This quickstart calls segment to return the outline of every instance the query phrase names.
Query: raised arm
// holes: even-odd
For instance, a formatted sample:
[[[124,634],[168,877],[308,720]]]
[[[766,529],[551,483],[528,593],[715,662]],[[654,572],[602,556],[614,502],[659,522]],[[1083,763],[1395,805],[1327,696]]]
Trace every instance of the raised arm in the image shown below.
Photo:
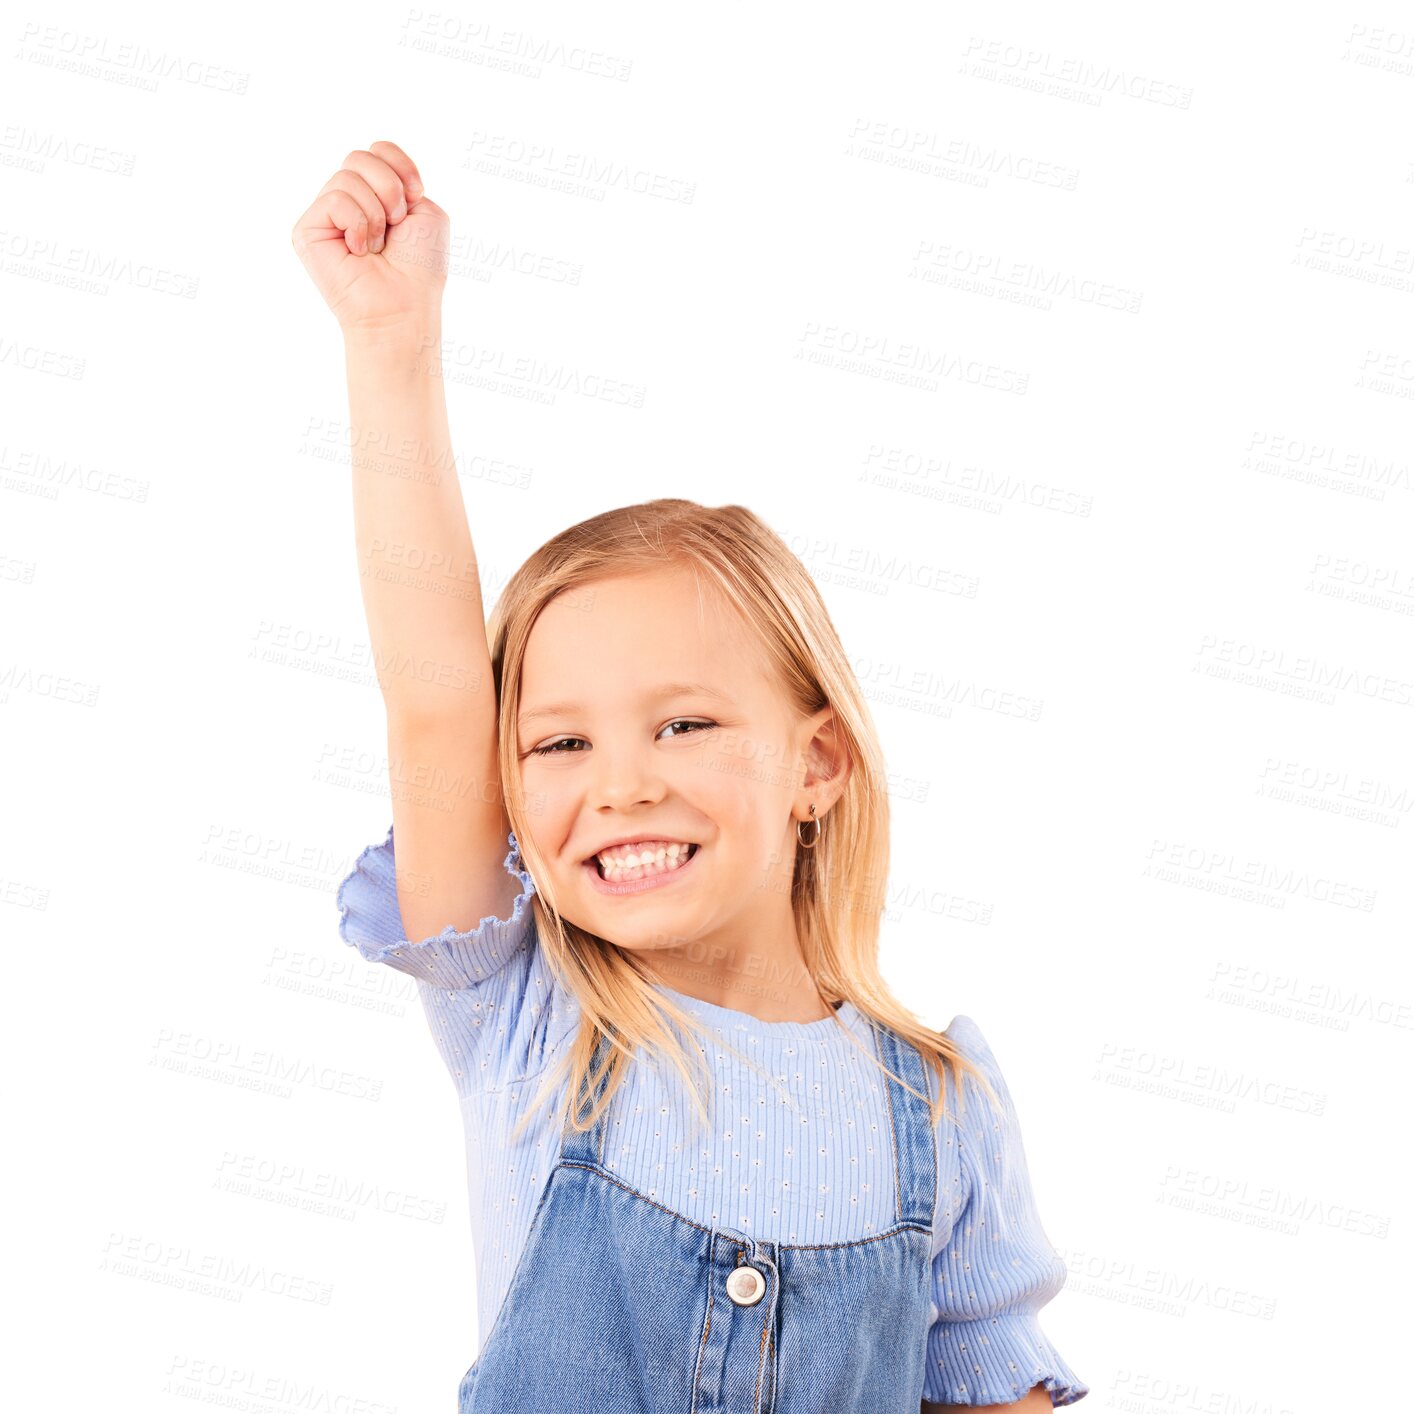
[[[386,710],[399,905],[407,938],[416,940],[508,911],[518,889],[502,867],[509,828],[496,759],[497,709],[476,558],[452,453],[440,359],[441,311],[450,226],[446,212],[425,196],[417,168],[396,144],[379,141],[349,154],[293,230],[293,245],[339,322],[343,334],[350,410],[354,523],[361,589],[375,666]]]

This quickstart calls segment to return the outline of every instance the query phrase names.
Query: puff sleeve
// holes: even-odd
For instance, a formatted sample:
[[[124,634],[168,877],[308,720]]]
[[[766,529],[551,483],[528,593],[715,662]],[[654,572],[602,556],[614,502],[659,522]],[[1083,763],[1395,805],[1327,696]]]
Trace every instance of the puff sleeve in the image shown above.
[[[369,962],[384,963],[423,982],[444,989],[474,988],[485,982],[531,939],[534,916],[531,900],[536,888],[528,873],[523,870],[514,831],[507,838],[509,852],[502,863],[506,871],[521,882],[521,890],[507,919],[489,915],[465,933],[448,926],[441,934],[416,942],[405,939],[396,889],[394,831],[391,825],[384,843],[367,847],[338,888],[336,899],[340,912],[339,935]]]
[[[947,1033],[986,1075],[1002,1106],[996,1111],[984,1092],[968,1077],[965,1113],[959,1121],[953,1094],[948,1098],[959,1172],[959,1200],[951,1233],[933,1259],[932,1282],[935,1317],[929,1330],[924,1401],[963,1406],[1005,1405],[1021,1400],[1038,1383],[1049,1392],[1053,1407],[1074,1404],[1090,1391],[1051,1344],[1040,1327],[1039,1310],[1064,1287],[1068,1268],[1045,1236],[1031,1185],[1018,1120],[1009,1091],[988,1043],[970,1017],[956,1017]]]
[[[340,936],[368,961],[387,965],[414,978],[434,1040],[462,1098],[485,1095],[544,1070],[572,1032],[578,1017],[578,1003],[557,977],[538,938],[532,899],[537,889],[522,863],[515,833],[508,834],[504,867],[522,886],[506,918],[487,916],[465,933],[450,926],[439,934],[416,942],[405,937],[395,882],[394,832],[390,826],[386,841],[366,848],[337,891]]]

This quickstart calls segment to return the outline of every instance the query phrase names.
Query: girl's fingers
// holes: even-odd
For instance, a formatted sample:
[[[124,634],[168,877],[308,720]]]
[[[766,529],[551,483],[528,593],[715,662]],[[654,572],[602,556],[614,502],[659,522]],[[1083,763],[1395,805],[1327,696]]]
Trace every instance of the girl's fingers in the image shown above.
[[[403,191],[409,203],[421,197],[425,190],[415,163],[400,147],[389,141],[377,141],[370,144],[369,153],[384,160],[396,175],[401,183]]]
[[[366,150],[354,150],[347,155],[343,164],[344,170],[355,173],[364,179],[381,204],[387,225],[396,225],[406,217],[409,198],[405,192],[402,176],[385,157]],[[392,150],[393,144],[385,144]]]
[[[321,197],[340,191],[356,204],[366,224],[363,231],[367,242],[361,248],[353,242],[354,231],[345,226],[349,249],[352,254],[376,253],[382,250],[389,218],[381,198],[365,177],[358,172],[347,168],[342,168],[333,175],[321,190]],[[348,208],[341,206],[340,211],[345,212]]]
[[[330,178],[295,227],[291,238],[301,251],[313,243],[340,233],[350,254],[360,255],[382,251],[389,226],[404,220],[409,204],[423,198],[424,188],[415,164],[399,146],[387,141],[377,141],[368,149],[350,151],[341,168]]]
[[[350,254],[359,255],[368,253],[368,218],[362,206],[348,191],[335,187],[321,192],[297,222],[292,232],[292,243],[303,259],[305,251],[324,241],[340,238]]]
[[[320,200],[324,206],[331,224],[343,232],[346,246],[351,254],[362,255],[370,252],[370,219],[364,207],[350,192],[341,188],[334,188],[322,193]]]

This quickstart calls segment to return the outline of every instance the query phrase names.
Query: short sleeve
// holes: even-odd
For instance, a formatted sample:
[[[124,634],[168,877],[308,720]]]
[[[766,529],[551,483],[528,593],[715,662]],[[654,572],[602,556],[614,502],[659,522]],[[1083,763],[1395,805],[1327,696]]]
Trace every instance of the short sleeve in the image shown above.
[[[433,986],[447,990],[478,987],[501,969],[518,950],[530,941],[535,919],[531,900],[536,886],[522,866],[514,831],[507,838],[509,849],[502,866],[522,884],[507,919],[489,915],[465,933],[449,926],[440,934],[414,943],[405,937],[395,882],[394,830],[391,825],[384,843],[366,847],[338,889],[336,898],[340,913],[340,936],[370,962],[382,963]]]
[[[951,1089],[948,1116],[957,1150],[960,1204],[949,1236],[933,1258],[932,1281],[935,1316],[928,1339],[924,1401],[965,1406],[1003,1405],[1020,1401],[1038,1383],[1049,1391],[1053,1407],[1074,1404],[1090,1391],[1051,1344],[1040,1327],[1039,1310],[1063,1288],[1067,1267],[1044,1233],[1030,1181],[1021,1136],[1011,1096],[990,1047],[971,1017],[958,1016],[946,1033],[985,1074],[1002,1105],[999,1112],[970,1076],[967,1081],[965,1113],[959,1122]]]
[[[578,1021],[578,1003],[557,977],[538,938],[532,901],[537,889],[523,865],[514,832],[508,834],[504,867],[522,886],[506,918],[489,915],[465,933],[449,925],[441,934],[414,942],[405,937],[395,882],[394,830],[390,827],[386,842],[366,848],[337,890],[341,937],[370,962],[381,963],[414,977],[434,1039],[461,1095],[482,1095],[540,1072],[552,1061]]]

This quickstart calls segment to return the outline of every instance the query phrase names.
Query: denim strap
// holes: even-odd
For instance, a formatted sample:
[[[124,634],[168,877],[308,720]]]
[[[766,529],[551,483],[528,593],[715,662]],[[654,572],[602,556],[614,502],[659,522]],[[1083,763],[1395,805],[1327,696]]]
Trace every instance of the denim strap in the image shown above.
[[[937,1161],[936,1142],[928,1100],[911,1094],[891,1076],[886,1078],[896,1166],[898,1223],[932,1231],[936,1201]],[[893,1074],[926,1097],[931,1095],[926,1064],[915,1046],[890,1029],[870,1021],[880,1059]]]
[[[603,1137],[606,1115],[601,1115],[599,1122],[588,1130],[573,1130],[567,1118],[562,1135],[561,1161],[593,1165],[602,1165]],[[611,1048],[607,1034],[601,1032],[590,1065],[591,1074],[606,1061]],[[593,1101],[586,1099],[586,1092],[582,1088],[578,1115],[586,1114],[604,1090],[605,1077],[601,1074],[593,1089]]]

